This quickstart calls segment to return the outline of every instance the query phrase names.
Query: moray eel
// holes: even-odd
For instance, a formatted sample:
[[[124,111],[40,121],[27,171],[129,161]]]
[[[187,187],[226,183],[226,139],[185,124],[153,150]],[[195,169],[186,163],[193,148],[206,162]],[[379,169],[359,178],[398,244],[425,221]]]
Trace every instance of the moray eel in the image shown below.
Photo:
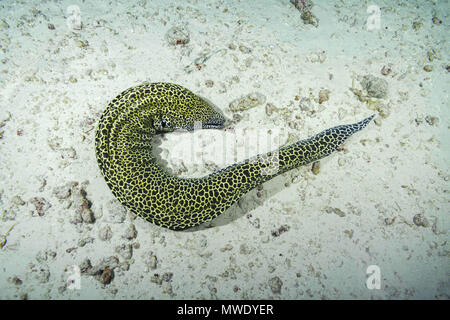
[[[354,124],[336,126],[307,139],[282,147],[278,150],[257,156],[235,164],[201,178],[186,179],[171,175],[158,165],[152,153],[151,141],[154,134],[180,129],[192,130],[197,127],[206,128],[220,128],[224,126],[225,118],[204,100],[184,87],[170,83],[145,83],[138,86],[127,89],[111,101],[99,120],[95,140],[96,155],[99,168],[114,196],[135,214],[154,224],[173,230],[183,230],[211,220],[221,214],[243,195],[260,184],[287,171],[323,158],[339,148],[348,137],[362,129],[373,119],[374,115]]]

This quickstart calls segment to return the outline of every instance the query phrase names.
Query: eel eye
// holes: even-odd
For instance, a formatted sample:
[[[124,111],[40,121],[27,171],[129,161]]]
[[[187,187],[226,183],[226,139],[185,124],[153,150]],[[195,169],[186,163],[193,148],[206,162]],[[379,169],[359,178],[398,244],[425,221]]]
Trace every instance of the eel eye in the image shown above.
[[[168,127],[169,126],[169,122],[167,120],[163,119],[161,119],[160,124],[161,128],[163,128],[163,129]]]

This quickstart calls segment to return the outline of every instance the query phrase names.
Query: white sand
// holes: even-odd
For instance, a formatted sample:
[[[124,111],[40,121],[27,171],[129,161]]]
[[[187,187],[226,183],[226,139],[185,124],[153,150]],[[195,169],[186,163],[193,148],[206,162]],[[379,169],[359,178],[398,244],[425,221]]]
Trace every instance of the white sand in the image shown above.
[[[137,1],[116,2],[28,1],[23,5],[11,0],[0,2],[0,120],[4,124],[0,147],[1,233],[7,240],[0,252],[0,299],[214,299],[449,299],[449,225],[449,86],[448,1],[430,1],[426,7],[419,1],[375,1],[381,9],[380,29],[367,30],[368,2],[356,0],[316,4],[312,11],[319,19],[319,28],[303,24],[298,11],[286,0],[234,1]],[[266,116],[265,104],[239,113],[243,119],[234,126],[235,130],[254,129],[261,132],[283,130],[282,142],[305,138],[328,127],[358,121],[374,113],[349,90],[354,77],[369,74],[383,78],[389,82],[388,96],[380,102],[390,112],[386,118],[378,117],[379,125],[373,123],[346,142],[345,150],[322,160],[320,174],[314,175],[308,165],[268,181],[258,195],[254,189],[208,227],[192,232],[173,232],[132,217],[117,205],[97,166],[93,143],[95,124],[109,101],[122,90],[145,81],[166,81],[181,84],[213,102],[229,119],[233,116],[228,106],[232,100],[256,91],[266,96],[267,102],[283,110]],[[219,152],[205,163],[184,161],[191,152],[188,143],[181,147],[180,139],[198,138],[195,151],[207,156],[222,139],[221,132],[211,130],[182,135],[167,134],[159,146],[159,156],[184,177],[199,176],[235,161]],[[71,272],[65,272],[89,259],[94,267],[112,255],[121,261],[114,266],[114,279],[106,286],[90,275],[82,274],[78,288],[65,287]],[[96,219],[93,224],[73,222],[81,200],[74,195],[60,201],[54,189],[75,181],[83,184]],[[179,24],[188,26],[191,41],[186,45],[170,46],[164,36],[168,29]],[[310,106],[315,112],[302,111],[296,98],[316,97],[321,89],[329,89],[329,100],[320,105],[312,99]],[[67,6],[76,4],[81,12],[82,30],[73,31],[67,27]],[[367,269],[371,264],[380,267],[380,290],[366,288]],[[207,51],[223,50],[189,74],[183,68]],[[52,205],[40,217],[33,202],[35,196]],[[132,223],[137,228],[137,237],[129,240],[122,237]],[[132,257],[116,253],[116,247],[133,245]],[[429,221],[425,226],[417,226],[412,219],[420,213]],[[109,227],[113,237],[102,241],[99,234]],[[287,224],[289,230],[273,237],[272,232]],[[393,70],[387,77],[379,72],[385,64]],[[435,50],[435,60],[428,62],[427,51]],[[443,24],[432,23],[433,9]],[[429,116],[438,118],[433,126],[424,119]],[[413,21],[424,23],[418,30],[413,30]],[[424,65],[432,65],[432,72],[423,71]],[[211,88],[204,85],[207,79],[215,82]],[[240,45],[251,49],[250,53],[241,52]],[[252,135],[249,142],[254,145],[256,135]]]

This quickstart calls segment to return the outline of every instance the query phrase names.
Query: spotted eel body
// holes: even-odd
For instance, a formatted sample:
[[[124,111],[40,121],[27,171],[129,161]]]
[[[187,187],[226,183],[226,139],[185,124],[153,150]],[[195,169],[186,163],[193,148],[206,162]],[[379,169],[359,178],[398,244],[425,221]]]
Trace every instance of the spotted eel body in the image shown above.
[[[98,165],[108,185],[117,199],[134,213],[152,223],[173,230],[181,230],[199,225],[220,215],[244,194],[258,185],[282,173],[325,157],[337,149],[352,134],[362,129],[373,119],[373,115],[355,124],[343,125],[328,129],[312,137],[281,148],[273,152],[257,156],[235,164],[204,177],[188,179],[173,176],[163,170],[156,162],[152,152],[151,139],[154,134],[182,129],[193,130],[200,122],[202,128],[222,128],[225,121],[224,117],[205,101],[187,89],[175,84],[167,83],[145,83],[122,92],[111,101],[101,117],[96,131],[95,144]]]

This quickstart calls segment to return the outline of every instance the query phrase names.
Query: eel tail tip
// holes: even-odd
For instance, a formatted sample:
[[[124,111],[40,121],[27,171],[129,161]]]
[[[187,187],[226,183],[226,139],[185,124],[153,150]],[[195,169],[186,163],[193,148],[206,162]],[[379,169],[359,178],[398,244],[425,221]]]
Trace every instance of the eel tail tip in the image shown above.
[[[356,124],[359,128],[359,130],[358,131],[362,129],[368,125],[374,118],[376,115],[377,114],[372,114],[372,115],[359,122]]]

